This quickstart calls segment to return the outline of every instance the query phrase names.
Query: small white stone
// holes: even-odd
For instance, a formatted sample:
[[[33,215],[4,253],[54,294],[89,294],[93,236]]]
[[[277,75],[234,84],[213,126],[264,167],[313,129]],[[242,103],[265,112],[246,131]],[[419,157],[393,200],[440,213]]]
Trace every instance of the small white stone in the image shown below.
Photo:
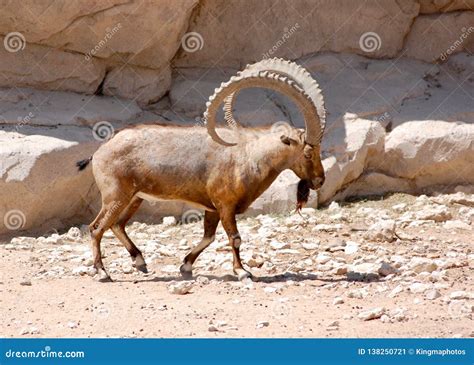
[[[168,290],[171,294],[175,294],[182,295],[189,293],[189,292],[192,288],[194,284],[194,281],[181,281],[177,282],[172,282],[168,284]]]
[[[380,220],[371,225],[368,229],[364,236],[365,238],[373,240],[391,242],[395,240],[395,229],[396,225],[394,220],[389,219],[385,220]]]
[[[67,238],[74,240],[80,239],[82,236],[81,230],[77,227],[71,227],[66,234]]]
[[[308,243],[304,242],[306,243],[302,243],[302,246],[304,249],[309,251],[318,249],[319,245],[318,243]]]
[[[77,323],[73,321],[69,321],[67,324],[68,327],[72,329],[75,328],[77,328],[78,324]]]
[[[258,323],[257,321],[256,328],[259,329],[264,327],[268,327],[270,323],[267,321],[259,321]]]
[[[358,314],[358,318],[365,321],[371,320],[379,318],[384,314],[385,314],[386,309],[382,307],[379,307],[375,308],[363,311]]]
[[[291,247],[289,243],[283,242],[274,241],[270,242],[270,247],[275,250],[287,249]]]
[[[93,276],[97,273],[96,272],[95,268],[86,266],[80,266],[73,269],[72,272],[73,275],[81,276],[86,275]]]
[[[416,219],[421,220],[432,220],[436,222],[442,222],[448,220],[452,218],[451,214],[447,207],[442,205],[434,205],[423,208],[425,209],[418,211],[415,215]]]
[[[331,256],[328,255],[323,253],[319,253],[315,260],[318,264],[324,264],[330,261],[331,260]]]
[[[347,241],[344,250],[345,254],[352,254],[356,253],[359,249],[359,245],[357,242],[351,241]]]
[[[378,273],[382,276],[386,276],[397,273],[397,269],[393,267],[388,263],[383,261],[378,269]]]
[[[354,289],[347,292],[346,295],[349,299],[350,298],[362,299],[368,296],[368,293],[367,289],[363,288],[359,289]]]
[[[425,294],[425,298],[429,300],[433,300],[438,298],[442,296],[441,295],[438,290],[434,289],[430,289],[426,291],[425,290],[424,296]]]
[[[333,301],[333,305],[337,305],[342,304],[344,303],[344,299],[341,297],[335,297]]]
[[[402,203],[398,204],[394,205],[393,204],[392,209],[398,212],[402,212],[406,209],[407,205],[408,204]]]
[[[416,282],[412,284],[409,287],[410,292],[417,294],[423,293],[428,290],[432,288],[432,284],[422,283]]]
[[[434,271],[438,268],[437,264],[432,260],[427,258],[421,257],[413,257],[408,264],[407,263],[408,268],[417,273],[425,272],[429,272],[430,273]]]
[[[469,293],[465,291],[455,291],[451,293],[450,293],[449,297],[451,298],[449,299],[457,300],[466,299],[470,299],[471,297],[470,293]]]
[[[386,323],[390,323],[390,317],[388,315],[384,314],[380,317],[381,322]]]
[[[443,226],[444,228],[450,230],[454,229],[469,230],[474,229],[472,226],[460,220],[449,220],[445,222]]]
[[[124,264],[123,266],[122,264],[122,269],[123,273],[128,274],[132,273],[134,271],[133,267],[129,264]]]
[[[173,216],[166,216],[168,217],[164,217],[162,223],[165,226],[173,226],[177,224],[177,221],[175,217]]]

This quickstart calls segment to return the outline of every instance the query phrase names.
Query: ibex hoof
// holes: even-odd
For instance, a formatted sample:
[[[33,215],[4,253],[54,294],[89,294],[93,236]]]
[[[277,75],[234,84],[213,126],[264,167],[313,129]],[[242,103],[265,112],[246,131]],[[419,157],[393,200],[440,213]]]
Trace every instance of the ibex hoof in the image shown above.
[[[112,280],[111,278],[104,269],[98,269],[97,271],[97,275],[96,277],[98,282],[102,282],[103,283],[108,282],[112,282]]]
[[[189,264],[182,264],[180,267],[180,272],[182,276],[185,280],[189,280],[192,279],[193,275],[192,274],[192,266]]]
[[[148,274],[148,270],[146,264],[141,264],[143,265],[136,265],[135,268],[141,272],[146,274],[147,272]]]
[[[234,271],[240,281],[243,281],[247,279],[252,279],[252,274],[249,272],[243,269],[235,269]]]

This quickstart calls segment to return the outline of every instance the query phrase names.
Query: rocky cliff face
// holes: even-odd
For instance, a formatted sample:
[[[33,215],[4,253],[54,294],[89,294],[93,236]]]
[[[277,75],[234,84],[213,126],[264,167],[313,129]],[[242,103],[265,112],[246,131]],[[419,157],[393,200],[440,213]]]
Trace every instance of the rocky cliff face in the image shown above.
[[[387,0],[382,3],[376,0],[369,0],[363,4],[348,0],[265,0],[261,1],[249,0],[232,1],[220,0],[134,0],[88,0],[48,3],[31,0],[19,2],[2,0],[0,12],[0,34],[10,47],[0,49],[0,86],[8,87],[15,86],[79,92],[88,94],[101,93],[148,103],[157,101],[171,88],[171,67],[229,67],[238,68],[265,57],[275,56],[292,59],[323,51],[355,53],[372,58],[395,58],[406,56],[429,62],[445,58],[445,53],[474,52],[474,38],[469,36],[474,30],[474,1]],[[21,52],[10,52],[18,46]]]
[[[474,183],[474,60],[474,0],[396,0],[359,2],[347,0],[296,0],[292,1],[156,0],[133,1],[118,0],[39,3],[35,1],[0,1],[0,199],[0,234],[34,229],[49,230],[89,220],[97,211],[98,198],[91,172],[76,173],[74,161],[87,157],[114,131],[128,124],[155,121],[189,124],[196,123],[214,89],[246,64],[267,57],[281,57],[296,60],[310,71],[322,86],[329,113],[328,127],[322,150],[328,179],[319,196],[321,204],[336,198],[396,191],[419,192],[436,186],[440,189]],[[252,91],[241,96],[237,105],[237,114],[243,123],[255,125],[281,120],[300,126],[302,121],[295,109],[276,94]],[[291,209],[295,195],[295,175],[287,172],[252,206],[252,213]],[[168,214],[180,215],[187,210],[183,204],[144,206],[141,217],[150,220]],[[11,215],[21,220],[12,225]]]

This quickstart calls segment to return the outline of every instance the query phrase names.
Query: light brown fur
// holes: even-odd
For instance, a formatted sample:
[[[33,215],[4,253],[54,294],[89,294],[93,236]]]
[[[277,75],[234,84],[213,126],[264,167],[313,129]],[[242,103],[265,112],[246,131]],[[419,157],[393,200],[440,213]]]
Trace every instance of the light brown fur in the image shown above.
[[[200,244],[186,256],[181,271],[184,277],[191,277],[191,267],[200,252],[213,241],[217,225],[220,220],[229,238],[234,258],[234,271],[240,278],[249,277],[249,273],[243,269],[239,254],[240,238],[235,218],[236,214],[242,213],[266,190],[282,171],[290,168],[303,180],[308,180],[311,188],[319,188],[324,180],[324,172],[320,158],[319,146],[310,146],[304,142],[304,130],[290,129],[288,135],[272,132],[269,128],[255,129],[239,129],[238,133],[224,129],[218,131],[228,139],[237,138],[237,145],[231,147],[219,145],[209,137],[205,128],[144,125],[123,130],[97,150],[92,161],[94,176],[102,197],[102,209],[90,226],[95,267],[99,272],[103,281],[110,280],[104,268],[100,254],[100,242],[103,234],[109,227],[129,251],[136,267],[146,272],[146,266],[140,251],[127,236],[124,228],[127,222],[139,207],[143,199],[137,195],[144,193],[160,199],[179,200],[195,204],[205,209],[205,234]]]

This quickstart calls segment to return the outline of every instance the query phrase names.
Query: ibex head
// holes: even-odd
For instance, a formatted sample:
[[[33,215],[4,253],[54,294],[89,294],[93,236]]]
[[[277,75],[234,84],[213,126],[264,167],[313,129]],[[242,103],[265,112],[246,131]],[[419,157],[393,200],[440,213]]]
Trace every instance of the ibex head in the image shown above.
[[[295,63],[281,59],[268,59],[248,66],[227,82],[223,83],[208,100],[205,116],[208,131],[213,140],[223,145],[230,146],[236,145],[222,140],[216,131],[216,112],[221,103],[224,102],[225,121],[231,126],[239,125],[232,115],[235,99],[239,91],[247,88],[256,87],[271,89],[282,93],[290,98],[298,107],[304,118],[306,129],[286,128],[278,137],[282,143],[288,146],[291,158],[288,168],[294,171],[301,180],[300,185],[302,191],[320,188],[325,178],[324,171],[320,157],[320,144],[324,129],[326,115],[322,93],[317,83],[305,69]]]

